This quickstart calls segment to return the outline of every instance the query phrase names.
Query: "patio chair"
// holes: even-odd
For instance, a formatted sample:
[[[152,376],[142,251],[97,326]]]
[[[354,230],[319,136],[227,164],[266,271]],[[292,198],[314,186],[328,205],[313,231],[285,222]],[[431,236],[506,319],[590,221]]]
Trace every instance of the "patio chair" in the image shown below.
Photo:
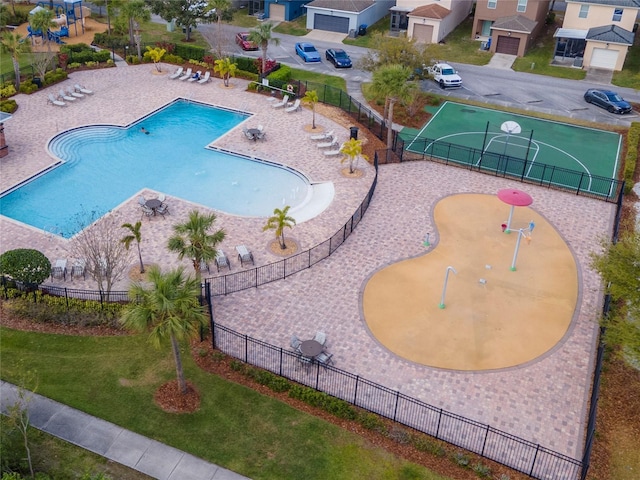
[[[219,249],[216,253],[215,260],[214,259],[215,263],[218,273],[220,269],[220,268],[225,266],[230,270],[231,270],[230,263],[228,259],[223,251]]]
[[[325,333],[321,331],[317,331],[315,335],[313,340],[314,340],[324,346],[326,345],[327,337]]]
[[[75,90],[72,86],[68,86],[67,89],[67,93],[72,96],[76,98],[84,98],[85,96],[85,95],[79,92],[75,91]]]
[[[324,352],[322,352],[315,358],[318,363],[325,366],[333,362],[332,360],[333,354],[328,354]]]
[[[238,254],[238,259],[241,263],[241,266],[244,266],[245,261],[246,263],[250,262],[254,265],[255,265],[254,260],[252,253],[248,250],[246,246],[242,245],[238,246],[236,246],[236,250]]]
[[[296,335],[292,335],[291,338],[290,345],[293,350],[299,353],[300,353],[300,349],[299,349],[302,342]]]
[[[300,99],[296,99],[292,106],[285,108],[285,112],[290,113],[300,110],[301,110],[300,101]]]
[[[92,95],[94,92],[92,90],[88,89],[83,86],[79,84],[75,84],[74,87],[76,90],[77,91],[83,94],[88,95]]]
[[[67,268],[67,259],[57,259],[55,263],[51,270],[51,279],[62,279],[66,280]]]
[[[64,102],[56,99],[53,94],[49,94],[48,99],[48,103],[50,103],[53,105],[57,106],[61,106],[63,107],[68,105]]]
[[[86,280],[86,276],[85,269],[86,261],[83,259],[79,259],[74,262],[74,263],[71,269],[71,280],[73,280],[74,276],[77,277],[82,276],[84,280],[85,278]]]
[[[164,203],[164,202],[166,199],[166,195],[163,193],[159,193],[157,198],[159,201]]]
[[[201,260],[200,263],[200,271],[201,273],[205,271],[206,269],[207,273],[210,273],[209,265],[208,264],[205,260]]]
[[[204,76],[196,82],[199,84],[203,84],[206,83],[210,81],[210,73],[209,71],[205,71]]]
[[[334,147],[338,145],[337,139],[333,136],[325,142],[318,143],[316,146],[320,149]]]
[[[162,215],[164,218],[164,215],[169,214],[169,208],[167,204],[165,203],[161,203],[161,205],[155,209],[156,213]]]
[[[143,213],[143,217],[145,216],[150,219],[150,217],[154,216],[155,214],[154,210],[150,208],[144,204],[141,204],[141,208]]]
[[[191,76],[188,80],[188,82],[194,82],[200,80],[202,77],[202,73],[199,69],[196,73]]]
[[[146,204],[146,198],[142,195],[140,195],[137,200],[139,205],[141,205],[141,206]]]
[[[178,80],[183,81],[189,78],[191,78],[192,74],[192,68],[188,68],[184,74],[178,78]]]
[[[69,102],[74,102],[78,99],[77,98],[67,95],[63,89],[60,89],[58,93],[59,93],[59,97],[63,100]]]
[[[266,138],[266,132],[262,131],[255,136],[256,139],[261,140],[265,140]]]
[[[272,104],[272,107],[275,108],[279,108],[283,107],[287,105],[289,101],[289,97],[288,95],[284,95],[282,101],[275,103]]]
[[[334,136],[334,132],[332,129],[331,131],[319,134],[312,135],[311,134],[310,139],[314,141],[328,140],[328,139],[333,137]]]
[[[172,79],[176,79],[182,75],[184,70],[184,68],[183,67],[179,67],[167,78]]]

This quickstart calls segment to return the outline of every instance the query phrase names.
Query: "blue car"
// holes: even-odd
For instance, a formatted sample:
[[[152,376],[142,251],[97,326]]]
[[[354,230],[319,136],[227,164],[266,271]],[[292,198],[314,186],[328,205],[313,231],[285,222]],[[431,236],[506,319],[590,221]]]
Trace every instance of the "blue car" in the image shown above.
[[[337,68],[348,68],[352,67],[352,63],[350,58],[344,50],[340,49],[327,49],[326,52],[326,59],[332,63]]]
[[[306,62],[320,62],[321,58],[319,53],[313,45],[309,43],[296,43],[295,46],[296,53]]]

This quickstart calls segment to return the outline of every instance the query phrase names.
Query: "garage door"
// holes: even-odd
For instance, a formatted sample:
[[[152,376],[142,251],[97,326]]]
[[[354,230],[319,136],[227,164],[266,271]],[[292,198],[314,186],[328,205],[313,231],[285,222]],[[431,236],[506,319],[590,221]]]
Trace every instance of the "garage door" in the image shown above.
[[[314,29],[324,30],[329,31],[338,32],[347,34],[349,31],[349,18],[334,16],[326,15],[322,15],[316,14],[314,17]]]
[[[594,48],[591,59],[590,67],[607,69],[610,70],[614,70],[615,68],[619,52],[617,50],[613,50],[598,48]]]
[[[272,4],[274,3],[270,4],[269,11],[270,19],[274,21],[285,21],[285,6],[281,4]]]
[[[433,34],[433,30],[435,28],[431,25],[414,25],[413,34],[413,39],[418,42],[427,43],[432,43]]]
[[[519,47],[520,39],[516,37],[502,36],[498,36],[496,48],[496,53],[500,53],[513,55],[517,55]]]

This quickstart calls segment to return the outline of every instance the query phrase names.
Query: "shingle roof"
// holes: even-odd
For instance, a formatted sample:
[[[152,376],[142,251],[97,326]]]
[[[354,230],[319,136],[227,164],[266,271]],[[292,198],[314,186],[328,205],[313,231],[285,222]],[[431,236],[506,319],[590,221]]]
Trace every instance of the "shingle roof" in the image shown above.
[[[375,2],[371,0],[315,0],[305,5],[308,7],[312,7],[336,10],[352,12],[361,12],[372,6]]]
[[[640,0],[566,0],[571,2],[591,4],[598,5],[603,5],[615,7],[623,7],[640,8]]]
[[[416,8],[409,13],[409,16],[415,17],[419,17],[433,19],[442,19],[449,15],[451,12],[450,10],[440,5],[434,4],[430,4],[422,6]]]
[[[608,25],[606,26],[594,27],[589,30],[586,37],[587,40],[591,40],[609,43],[614,43],[632,45],[634,41],[634,33],[615,25]]]
[[[509,30],[519,32],[531,33],[537,24],[538,22],[521,15],[516,15],[514,16],[502,17],[495,20],[491,27],[492,28],[503,30]]]

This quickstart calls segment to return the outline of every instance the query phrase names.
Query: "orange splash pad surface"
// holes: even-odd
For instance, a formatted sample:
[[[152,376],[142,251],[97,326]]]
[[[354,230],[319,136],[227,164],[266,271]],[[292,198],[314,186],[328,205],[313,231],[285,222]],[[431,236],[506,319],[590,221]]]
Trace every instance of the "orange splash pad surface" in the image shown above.
[[[497,369],[520,365],[535,359],[551,349],[563,338],[572,320],[578,300],[578,273],[576,263],[568,246],[551,224],[529,207],[517,207],[513,215],[510,234],[503,233],[501,227],[509,213],[509,208],[494,195],[462,194],[444,198],[435,205],[434,213],[438,242],[430,246],[425,254],[386,266],[372,275],[365,285],[362,300],[363,313],[368,327],[380,343],[399,356],[418,363],[439,368],[470,371]],[[519,230],[528,228],[530,220],[536,224],[529,241],[522,236],[514,272],[511,267]],[[440,308],[445,275],[448,266],[454,267],[458,274],[450,272],[444,302],[445,308]]]

